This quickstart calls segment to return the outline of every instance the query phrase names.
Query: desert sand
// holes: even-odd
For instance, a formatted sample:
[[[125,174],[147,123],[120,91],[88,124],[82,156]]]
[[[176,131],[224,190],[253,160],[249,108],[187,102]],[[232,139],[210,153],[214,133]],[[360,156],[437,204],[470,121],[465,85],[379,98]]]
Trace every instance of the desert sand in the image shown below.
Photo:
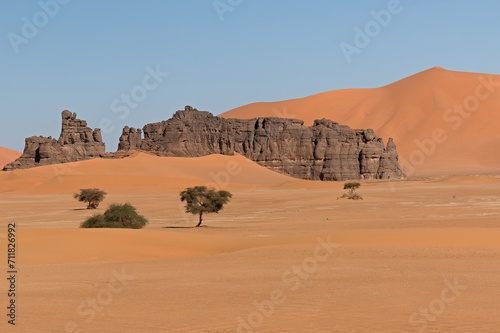
[[[200,158],[161,158],[141,153],[125,160],[95,160],[0,173],[0,208],[2,219],[0,258],[5,273],[6,223],[16,223],[18,243],[18,320],[14,332],[464,332],[497,332],[500,325],[500,240],[500,175],[462,175],[394,182],[363,182],[359,191],[365,198],[361,201],[337,200],[343,192],[342,183],[302,181],[269,171],[240,156],[211,156]],[[96,212],[103,212],[111,202],[130,202],[151,222],[144,230],[82,230],[77,226],[93,213],[71,197],[82,187],[103,188],[109,195]],[[195,228],[197,217],[184,213],[178,192],[192,185],[208,185],[231,191],[235,197],[221,213],[206,216],[204,227]],[[2,278],[0,292],[8,289],[6,278]],[[6,312],[6,297],[1,297],[1,308]],[[2,332],[8,328],[3,314]]]
[[[308,97],[284,101],[255,103],[240,107],[220,115],[229,118],[249,118],[269,116],[302,119],[306,125],[312,125],[315,119],[327,118],[354,128],[373,128],[379,137],[387,141],[389,137],[394,138],[400,157],[400,162],[410,176],[414,176],[478,172],[483,173],[500,172],[500,156],[498,149],[500,138],[498,127],[500,120],[500,76],[496,75],[450,71],[439,67],[435,67],[383,87],[370,89],[354,89],[330,91]]]
[[[7,149],[9,148],[0,147],[0,170],[8,164],[14,161],[19,157],[21,156],[21,153],[13,150]]]

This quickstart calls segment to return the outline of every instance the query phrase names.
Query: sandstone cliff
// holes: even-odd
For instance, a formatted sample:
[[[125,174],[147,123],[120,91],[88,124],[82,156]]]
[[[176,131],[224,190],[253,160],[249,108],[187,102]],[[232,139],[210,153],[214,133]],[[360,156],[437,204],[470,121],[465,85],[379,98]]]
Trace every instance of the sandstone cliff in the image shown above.
[[[105,145],[103,142],[100,129],[93,130],[87,126],[86,121],[77,119],[75,113],[66,110],[62,112],[62,128],[60,136],[58,140],[48,137],[35,136],[26,138],[24,151],[21,157],[12,163],[5,166],[4,170],[23,169],[38,166],[72,162],[103,156],[105,155]]]
[[[386,147],[371,129],[363,130],[355,130],[327,119],[316,120],[313,126],[307,128],[301,120],[277,118],[262,118],[245,120],[218,118],[208,112],[200,111],[187,106],[184,111],[177,111],[170,120],[146,125],[142,130],[125,127],[120,138],[119,151],[141,150],[163,156],[194,157],[216,154],[230,155],[238,153],[267,168],[302,179],[328,181],[354,179],[397,179],[406,176],[398,163],[398,155],[394,142],[390,138]]]
[[[156,154],[161,156],[196,157],[214,154],[232,155],[238,153],[269,169],[302,179],[331,181],[353,179],[397,179],[405,176],[398,163],[398,154],[394,142],[390,138],[386,147],[371,129],[355,130],[327,119],[316,120],[312,127],[306,127],[301,120],[280,118],[228,119],[213,116],[210,112],[196,110],[188,106],[182,111],[177,111],[170,120],[144,126],[143,130],[125,127],[120,138],[118,153],[106,154],[104,145],[99,129],[91,130],[85,121],[76,118],[76,114],[68,111],[62,111],[62,130],[58,140],[42,137],[27,137],[23,155],[16,161],[6,166],[3,170],[9,170],[77,161],[99,157],[116,158],[125,157],[138,150]]]

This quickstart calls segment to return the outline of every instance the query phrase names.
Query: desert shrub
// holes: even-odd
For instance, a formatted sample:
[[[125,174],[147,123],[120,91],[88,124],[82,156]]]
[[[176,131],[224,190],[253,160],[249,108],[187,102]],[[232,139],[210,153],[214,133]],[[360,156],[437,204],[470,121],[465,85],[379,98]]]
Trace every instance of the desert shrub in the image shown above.
[[[340,197],[337,199],[344,198],[345,198],[353,200],[362,200],[363,198],[360,194],[356,193],[356,190],[362,185],[358,182],[349,182],[344,184],[344,188],[345,190],[349,190],[348,193],[345,193]]]
[[[146,218],[138,214],[135,207],[127,203],[125,204],[111,204],[104,214],[100,214],[94,215],[82,223],[80,227],[83,228],[120,228],[141,229],[149,223]]]
[[[106,223],[102,214],[95,214],[83,222],[80,227],[83,228],[105,228]]]
[[[338,198],[345,198],[353,200],[363,200],[363,198],[360,194],[356,193],[351,194],[347,193],[344,194],[340,197]]]
[[[87,208],[88,209],[97,209],[101,201],[103,201],[107,193],[99,189],[94,188],[92,189],[82,189],[81,188],[80,193],[75,193],[73,197],[81,202],[85,202],[88,203]]]

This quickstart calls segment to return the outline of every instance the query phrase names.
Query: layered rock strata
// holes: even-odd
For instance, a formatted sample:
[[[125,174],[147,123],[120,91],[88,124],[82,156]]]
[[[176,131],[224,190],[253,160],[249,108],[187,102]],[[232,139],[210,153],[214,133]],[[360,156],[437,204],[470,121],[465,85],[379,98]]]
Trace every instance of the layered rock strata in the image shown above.
[[[25,139],[25,146],[22,156],[15,161],[5,166],[4,170],[23,169],[39,166],[71,162],[79,161],[97,157],[101,157],[105,155],[105,145],[103,141],[100,129],[92,129],[88,127],[86,121],[78,119],[76,114],[66,110],[61,113],[62,119],[62,127],[60,136],[58,140],[51,137],[34,136]]]
[[[402,179],[405,175],[398,163],[398,154],[393,140],[389,139],[386,147],[371,129],[355,130],[327,119],[316,120],[311,127],[304,126],[303,121],[294,119],[274,118],[238,119],[227,119],[213,116],[210,112],[196,110],[188,106],[182,111],[177,111],[170,120],[145,125],[143,130],[125,127],[120,138],[119,151],[137,150],[153,153],[160,156],[196,157],[214,154],[232,155],[238,153],[267,168],[298,178],[309,180],[335,181],[353,179]]]
[[[26,139],[24,152],[18,160],[6,166],[3,170],[11,170],[46,165],[79,161],[97,157],[120,158],[128,156],[135,151],[149,152],[160,156],[197,157],[213,154],[231,155],[238,153],[266,168],[298,178],[309,180],[336,181],[354,179],[397,179],[406,177],[398,162],[398,154],[393,140],[389,139],[387,145],[370,129],[356,130],[327,119],[316,120],[312,126],[308,127],[300,120],[269,117],[252,119],[228,119],[214,116],[210,113],[187,106],[184,110],[176,112],[171,119],[157,123],[148,124],[142,129],[125,127],[119,140],[118,152],[111,154],[106,153],[100,130],[89,128],[84,120],[77,119],[76,114],[69,111],[62,111],[62,130],[58,140],[44,137],[31,137]]]

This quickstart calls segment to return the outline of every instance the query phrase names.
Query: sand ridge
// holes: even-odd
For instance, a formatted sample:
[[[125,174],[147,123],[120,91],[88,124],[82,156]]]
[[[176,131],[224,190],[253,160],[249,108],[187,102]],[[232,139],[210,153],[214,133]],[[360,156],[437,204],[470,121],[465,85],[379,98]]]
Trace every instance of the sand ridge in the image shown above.
[[[182,190],[189,186],[202,185],[218,188],[228,187],[233,188],[243,187],[250,188],[258,186],[271,186],[293,181],[301,181],[264,168],[240,155],[229,156],[213,155],[196,158],[182,158],[160,157],[144,153],[138,153],[133,156],[123,159],[94,159],[80,162],[52,165],[0,173],[0,192],[21,192],[27,194],[50,194],[73,193],[85,184],[86,187],[98,187],[110,192],[129,193],[145,192],[150,193],[161,193],[169,189]]]
[[[500,141],[500,76],[496,75],[450,71],[439,67],[435,67],[383,87],[370,89],[351,89],[331,91],[307,97],[283,101],[254,103],[225,112],[220,116],[228,118],[283,117],[303,119],[306,125],[311,125],[315,119],[327,118],[354,128],[371,128],[387,142],[389,137],[394,138],[400,155],[400,162],[410,175],[417,175],[486,172],[499,172],[500,156],[496,151]]]
[[[14,161],[21,156],[21,153],[7,148],[1,147],[0,148],[0,170],[8,164]]]

